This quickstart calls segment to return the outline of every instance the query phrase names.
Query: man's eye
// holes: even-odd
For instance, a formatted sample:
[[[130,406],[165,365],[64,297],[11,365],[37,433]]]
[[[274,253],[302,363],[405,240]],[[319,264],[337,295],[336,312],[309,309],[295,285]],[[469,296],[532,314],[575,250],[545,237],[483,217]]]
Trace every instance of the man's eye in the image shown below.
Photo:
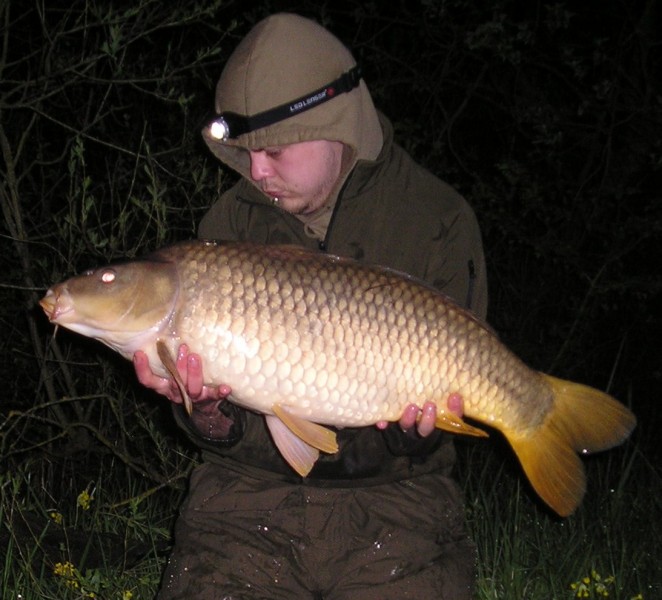
[[[273,148],[275,149],[266,149],[265,152],[266,155],[271,158],[277,158],[281,155],[282,151],[282,150],[278,148]]]

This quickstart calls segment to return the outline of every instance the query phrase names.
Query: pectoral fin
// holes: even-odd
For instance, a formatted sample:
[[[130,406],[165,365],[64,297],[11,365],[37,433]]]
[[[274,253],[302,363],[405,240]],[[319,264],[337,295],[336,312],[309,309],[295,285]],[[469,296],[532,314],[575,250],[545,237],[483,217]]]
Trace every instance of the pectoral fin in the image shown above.
[[[285,423],[278,417],[274,415],[266,415],[266,423],[274,441],[277,447],[286,461],[297,473],[303,477],[307,476],[317,460],[319,456],[319,451],[305,442],[291,431]]]
[[[458,434],[470,435],[477,437],[489,437],[488,433],[480,429],[467,424],[461,417],[449,412],[442,412],[438,414],[435,424],[436,428]]]
[[[284,406],[277,404],[272,407],[274,413],[289,429],[293,433],[299,438],[311,446],[327,453],[336,453],[338,449],[335,433],[329,429],[325,427],[294,415]]]
[[[192,414],[192,402],[187,392],[184,384],[180,376],[174,359],[163,341],[157,339],[156,346],[158,355],[163,365],[173,378],[177,385],[182,396],[185,408],[189,416]]]

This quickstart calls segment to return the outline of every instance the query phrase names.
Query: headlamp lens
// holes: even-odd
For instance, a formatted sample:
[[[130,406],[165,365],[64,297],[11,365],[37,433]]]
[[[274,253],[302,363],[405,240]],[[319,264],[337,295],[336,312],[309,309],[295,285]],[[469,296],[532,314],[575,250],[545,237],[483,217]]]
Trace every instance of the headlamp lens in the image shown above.
[[[222,141],[228,141],[230,134],[230,129],[225,119],[221,116],[214,120],[210,125],[210,134],[215,140]]]

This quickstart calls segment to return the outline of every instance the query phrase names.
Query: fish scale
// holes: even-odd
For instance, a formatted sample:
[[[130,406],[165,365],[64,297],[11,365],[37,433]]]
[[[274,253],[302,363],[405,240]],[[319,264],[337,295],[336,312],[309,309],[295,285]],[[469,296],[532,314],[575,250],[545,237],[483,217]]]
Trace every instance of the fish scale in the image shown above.
[[[578,505],[585,491],[585,476],[578,452],[606,450],[627,438],[636,422],[630,411],[604,392],[536,372],[511,353],[490,329],[432,287],[394,271],[289,246],[190,241],[161,249],[141,260],[96,269],[52,287],[40,303],[52,322],[100,340],[130,360],[137,349],[146,352],[155,373],[176,378],[189,410],[192,406],[172,359],[182,342],[201,357],[207,385],[228,385],[233,389],[229,401],[263,414],[276,445],[293,468],[304,477],[310,470],[320,453],[338,451],[334,432],[324,426],[349,427],[370,426],[381,420],[397,421],[409,403],[436,402],[438,428],[473,435],[486,435],[446,409],[447,398],[452,392],[462,395],[464,415],[501,431],[511,444],[535,490],[560,515],[570,514]]]

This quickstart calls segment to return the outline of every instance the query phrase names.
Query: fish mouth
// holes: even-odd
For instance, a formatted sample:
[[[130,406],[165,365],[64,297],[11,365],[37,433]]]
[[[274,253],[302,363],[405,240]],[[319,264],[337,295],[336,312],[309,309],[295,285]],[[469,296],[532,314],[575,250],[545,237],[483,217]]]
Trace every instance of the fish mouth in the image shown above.
[[[72,305],[67,306],[63,303],[61,294],[55,292],[51,289],[49,289],[44,297],[38,302],[48,317],[50,322],[56,322],[64,315],[72,311]]]

